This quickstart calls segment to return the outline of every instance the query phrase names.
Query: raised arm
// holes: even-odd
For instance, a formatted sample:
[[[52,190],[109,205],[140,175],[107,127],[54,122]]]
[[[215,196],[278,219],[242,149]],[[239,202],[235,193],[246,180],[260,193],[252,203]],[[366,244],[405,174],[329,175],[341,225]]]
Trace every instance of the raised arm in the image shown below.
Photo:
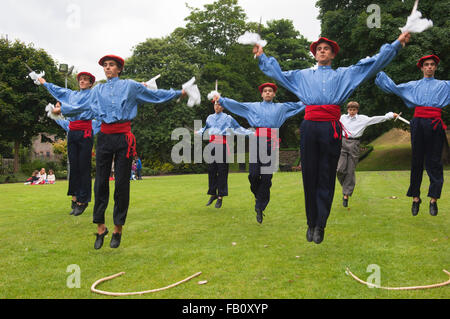
[[[71,95],[74,91],[70,90],[71,89],[62,88],[54,84],[48,82],[43,78],[38,78],[39,82],[43,85],[54,98],[58,100],[66,103],[68,102]]]
[[[232,100],[234,99],[220,97],[218,100],[219,100],[219,104],[231,112],[248,120],[252,108],[251,107],[252,103],[236,102],[238,101]]]
[[[267,57],[264,53],[259,56],[259,67],[261,71],[278,82],[284,87],[293,93],[297,96],[301,96],[301,93],[299,91],[299,83],[302,75],[300,70],[282,71],[280,66],[277,60],[273,57]]]

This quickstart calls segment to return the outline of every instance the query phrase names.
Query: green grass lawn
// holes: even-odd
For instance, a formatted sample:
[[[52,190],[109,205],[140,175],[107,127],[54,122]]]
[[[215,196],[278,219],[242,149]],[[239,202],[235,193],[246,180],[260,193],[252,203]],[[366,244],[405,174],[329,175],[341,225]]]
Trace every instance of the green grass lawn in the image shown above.
[[[246,174],[229,174],[229,197],[225,198],[223,208],[205,207],[208,197],[206,193],[207,175],[157,177],[132,182],[130,207],[121,245],[116,251],[109,247],[110,234],[106,239],[103,248],[97,251],[93,247],[96,227],[92,222],[92,203],[81,217],[68,216],[70,200],[66,195],[68,182],[61,181],[54,185],[27,186],[22,184],[0,184],[0,232],[1,236],[0,265],[2,272],[0,283],[0,298],[113,298],[92,293],[89,288],[96,280],[123,271],[126,275],[99,285],[98,289],[117,292],[140,291],[167,286],[200,271],[202,275],[184,284],[162,292],[125,298],[180,299],[248,299],[355,298],[450,298],[450,286],[433,289],[412,291],[389,291],[369,288],[355,281],[345,273],[346,266],[364,281],[373,273],[367,271],[367,267],[374,264],[379,266],[382,286],[411,286],[438,283],[449,279],[442,270],[450,270],[449,232],[450,228],[450,171],[445,171],[445,183],[437,217],[429,216],[426,198],[417,217],[410,214],[410,199],[405,196],[409,179],[408,171],[357,172],[357,186],[348,209],[341,206],[341,188],[337,182],[335,199],[322,244],[308,243],[305,238],[306,224],[301,173],[278,173],[274,176],[270,203],[262,226],[256,222],[252,196]],[[71,273],[67,271],[67,266],[77,264],[81,271],[81,288],[67,288],[67,280]],[[107,225],[112,232],[112,215],[113,201],[107,209]],[[426,194],[428,181],[425,175],[422,192]],[[197,283],[202,280],[208,280],[204,286]]]

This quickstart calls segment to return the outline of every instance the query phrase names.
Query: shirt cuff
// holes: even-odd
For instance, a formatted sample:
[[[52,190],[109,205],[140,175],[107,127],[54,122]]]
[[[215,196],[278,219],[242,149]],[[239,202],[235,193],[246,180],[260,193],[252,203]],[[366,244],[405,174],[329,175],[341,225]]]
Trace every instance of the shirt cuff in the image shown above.
[[[391,45],[398,51],[402,48],[401,42],[399,40],[395,40]]]

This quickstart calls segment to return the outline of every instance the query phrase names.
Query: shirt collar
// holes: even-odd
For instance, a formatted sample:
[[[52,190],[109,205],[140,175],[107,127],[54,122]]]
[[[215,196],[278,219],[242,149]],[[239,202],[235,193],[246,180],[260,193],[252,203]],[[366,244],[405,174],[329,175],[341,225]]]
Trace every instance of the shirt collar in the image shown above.
[[[107,79],[108,84],[110,82],[115,82],[119,80],[119,77],[113,77],[115,78]]]

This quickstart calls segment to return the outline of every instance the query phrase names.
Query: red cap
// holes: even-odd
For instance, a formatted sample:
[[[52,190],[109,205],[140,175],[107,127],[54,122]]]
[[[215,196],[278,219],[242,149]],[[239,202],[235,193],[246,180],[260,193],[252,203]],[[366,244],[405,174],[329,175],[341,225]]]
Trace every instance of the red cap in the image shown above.
[[[124,59],[118,56],[114,55],[106,55],[100,59],[98,63],[99,63],[99,65],[103,66],[104,61],[107,60],[111,60],[111,59],[117,62],[122,67],[123,67],[125,63]]]
[[[440,61],[439,57],[438,57],[435,55],[428,55],[426,56],[425,56],[419,59],[418,64],[417,62],[417,67],[420,68],[424,67],[423,66],[424,61],[429,59],[433,59],[436,63],[437,65]]]
[[[340,49],[339,44],[338,46],[337,42],[330,40],[324,37],[320,37],[318,40],[312,43],[311,42],[310,49],[311,52],[315,57],[316,53],[316,48],[319,43],[326,42],[331,46],[335,55],[337,55]]]
[[[262,93],[264,88],[267,87],[271,87],[274,91],[275,92],[276,92],[278,88],[276,84],[272,83],[265,83],[261,84],[258,88],[261,93]]]
[[[77,77],[77,81],[79,81],[80,76],[85,75],[90,77],[91,81],[91,83],[95,83],[96,78],[95,77],[95,76],[88,72],[81,72],[79,73],[78,73]]]

